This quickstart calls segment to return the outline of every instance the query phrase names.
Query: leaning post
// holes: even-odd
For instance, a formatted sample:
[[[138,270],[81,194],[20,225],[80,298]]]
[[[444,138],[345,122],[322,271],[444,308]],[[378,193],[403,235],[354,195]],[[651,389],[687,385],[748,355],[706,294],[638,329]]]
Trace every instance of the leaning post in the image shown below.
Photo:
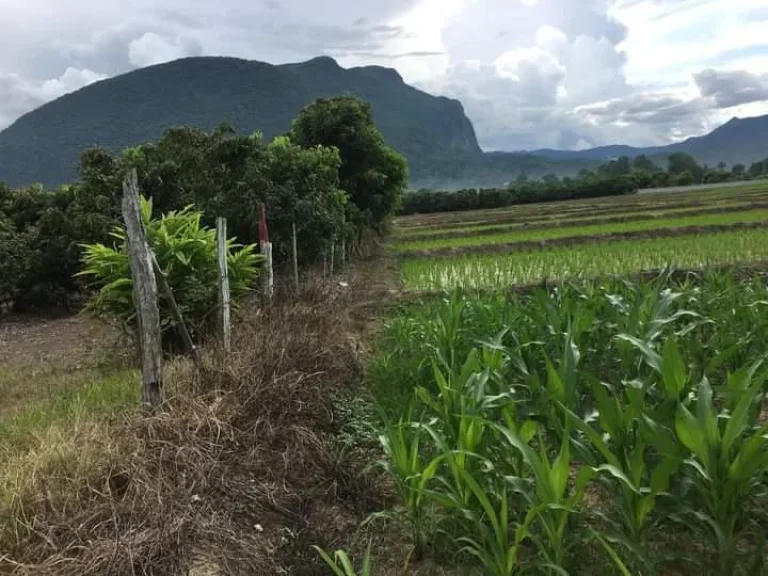
[[[126,176],[123,182],[122,214],[125,224],[138,326],[139,343],[142,365],[142,402],[145,408],[153,409],[159,407],[164,401],[164,390],[162,378],[162,351],[157,286],[153,265],[153,259],[142,222],[137,173],[133,168]]]

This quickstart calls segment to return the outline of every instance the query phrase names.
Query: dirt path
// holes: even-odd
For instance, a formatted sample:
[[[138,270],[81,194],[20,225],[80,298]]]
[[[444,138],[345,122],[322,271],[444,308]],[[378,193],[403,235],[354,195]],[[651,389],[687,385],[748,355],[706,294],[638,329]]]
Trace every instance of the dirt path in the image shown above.
[[[0,318],[0,365],[21,362],[44,362],[56,359],[70,364],[89,355],[114,333],[110,326],[82,315],[41,316],[27,315],[7,315]]]

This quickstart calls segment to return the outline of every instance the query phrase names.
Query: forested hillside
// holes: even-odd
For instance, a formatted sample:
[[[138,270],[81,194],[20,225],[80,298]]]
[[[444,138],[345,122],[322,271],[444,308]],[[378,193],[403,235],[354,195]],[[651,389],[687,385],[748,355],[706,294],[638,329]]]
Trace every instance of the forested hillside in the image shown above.
[[[206,57],[185,59],[138,70],[91,85],[31,111],[0,134],[0,180],[13,187],[39,182],[52,187],[75,179],[79,155],[86,147],[99,146],[117,152],[136,144],[158,139],[168,127],[190,126],[209,131],[226,121],[241,133],[261,132],[266,140],[289,131],[292,120],[304,106],[320,97],[347,94],[358,96],[371,104],[375,122],[389,144],[409,160],[412,187],[428,186],[455,189],[464,186],[501,186],[522,172],[535,177],[552,172],[565,176],[596,164],[579,160],[555,161],[522,153],[482,154],[474,130],[459,101],[430,95],[406,84],[395,70],[373,66],[343,69],[332,58],[322,57],[302,63],[277,66],[265,63],[231,58]]]
[[[186,59],[142,69],[94,84],[49,103],[27,114],[0,134],[0,180],[14,187],[39,181],[50,187],[75,179],[79,154],[87,147],[96,145],[117,151],[136,144],[159,138],[166,129],[177,126],[192,126],[210,131],[225,120],[240,132],[260,131],[267,140],[290,130],[292,120],[304,106],[320,97],[348,93],[361,97],[371,103],[376,122],[388,142],[409,159],[415,179],[429,172],[430,163],[448,161],[457,156],[466,159],[483,158],[472,126],[458,101],[432,96],[405,84],[394,70],[377,67],[343,69],[331,58],[318,58],[304,63],[279,66],[231,58],[205,58]]]

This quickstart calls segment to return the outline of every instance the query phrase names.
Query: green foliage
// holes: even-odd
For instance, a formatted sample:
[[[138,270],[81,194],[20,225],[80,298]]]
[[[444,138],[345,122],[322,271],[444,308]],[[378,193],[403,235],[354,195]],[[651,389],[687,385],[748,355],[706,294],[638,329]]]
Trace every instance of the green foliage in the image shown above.
[[[45,191],[40,185],[12,191],[0,184],[0,268],[3,272],[0,282],[0,300],[9,300],[18,309],[40,306],[68,305],[72,296],[79,288],[72,276],[79,270],[80,242],[105,241],[113,223],[109,199],[99,195],[97,191],[77,186],[63,187],[56,191]]]
[[[404,158],[384,144],[384,139],[374,123],[372,110],[370,105],[354,97],[323,98],[303,109],[292,125],[291,137],[300,145],[306,147],[321,145],[335,147],[339,152],[341,159],[339,174],[341,187],[349,194],[351,203],[355,208],[350,219],[360,228],[371,226],[378,228],[384,226],[399,206],[408,178],[407,164]]]
[[[458,211],[489,208],[497,208],[521,204],[630,194],[637,191],[638,183],[630,175],[604,175],[596,176],[589,172],[584,172],[579,177],[560,180],[556,178],[550,178],[546,181],[522,180],[512,182],[507,189],[469,189],[450,192],[423,190],[406,194],[400,211],[403,215],[424,213]]]
[[[267,141],[290,130],[292,121],[301,110],[318,98],[350,93],[371,103],[377,124],[388,144],[409,160],[415,178],[442,177],[444,164],[450,166],[459,161],[471,167],[483,157],[472,127],[459,102],[421,92],[406,84],[394,69],[368,67],[345,70],[328,57],[317,58],[307,62],[274,66],[266,63],[216,57],[212,58],[189,58],[142,69],[92,85],[68,97],[53,101],[43,110],[36,110],[0,133],[0,178],[15,187],[38,181],[50,187],[74,180],[78,155],[88,146],[97,145],[116,152],[157,138],[173,126],[192,126],[205,131],[212,131],[224,120],[243,133],[261,132]],[[497,184],[507,176],[496,172]],[[468,169],[463,174],[472,176],[476,171]]]
[[[153,200],[156,209],[165,212],[193,204],[202,210],[204,223],[212,225],[217,215],[227,217],[229,230],[241,243],[258,243],[258,204],[265,203],[271,240],[277,257],[286,257],[290,250],[291,226],[296,223],[298,231],[298,246],[304,260],[315,258],[332,242],[349,236],[350,228],[345,219],[346,196],[339,186],[338,173],[340,161],[337,151],[326,147],[301,148],[285,138],[278,138],[267,146],[258,134],[239,136],[228,126],[222,125],[216,131],[208,133],[192,128],[169,129],[157,143],[148,143],[126,150],[121,157],[107,161],[102,151],[92,150],[83,156],[83,185],[93,188],[108,188],[114,198],[120,198],[121,176],[128,168],[137,168],[141,192]]]
[[[676,277],[669,273],[639,285],[620,278],[596,281],[580,287],[564,285],[519,296],[500,291],[476,295],[458,292],[404,306],[390,321],[369,374],[372,390],[386,411],[385,422],[400,418],[383,436],[387,469],[395,480],[411,521],[430,528],[430,537],[415,543],[436,559],[449,558],[468,566],[479,562],[486,574],[505,575],[528,571],[551,573],[604,573],[609,563],[622,574],[667,573],[665,554],[679,554],[680,542],[713,542],[712,555],[700,554],[700,569],[716,568],[721,574],[748,573],[759,544],[755,539],[768,466],[768,426],[761,419],[766,372],[762,367],[768,320],[768,292],[762,279],[745,283],[723,273]],[[606,553],[601,567],[578,565],[593,541]]]
[[[722,407],[716,409],[713,390],[707,378],[703,378],[696,390],[697,398],[690,406],[679,403],[674,422],[676,437],[692,457],[686,463],[689,468],[688,480],[695,498],[685,503],[684,511],[700,524],[705,532],[709,533],[718,551],[718,572],[722,575],[734,574],[737,567],[737,544],[739,535],[748,525],[751,502],[764,488],[762,483],[768,468],[768,425],[759,418],[764,398],[763,385],[766,374],[755,375],[763,362],[759,361],[729,375],[719,398]]]
[[[215,316],[217,301],[217,251],[216,232],[201,225],[202,214],[189,207],[151,219],[152,203],[142,198],[142,218],[146,231],[148,243],[156,256],[159,265],[166,277],[181,312],[194,338],[200,339]],[[88,309],[97,315],[117,322],[135,331],[136,313],[132,279],[124,229],[117,226],[111,234],[117,242],[117,247],[109,247],[99,243],[84,246],[82,276],[87,276],[98,292],[88,305]],[[255,247],[251,245],[241,247],[227,240],[228,262],[231,297],[235,303],[254,287],[262,257],[254,252]],[[161,291],[159,296],[161,328],[166,346],[171,348],[179,342],[168,303]]]
[[[335,576],[372,576],[370,549],[367,550],[364,556],[362,566],[360,572],[356,571],[351,560],[345,551],[341,550],[336,550],[332,556],[327,552],[321,548],[314,546],[313,547],[330,569]]]

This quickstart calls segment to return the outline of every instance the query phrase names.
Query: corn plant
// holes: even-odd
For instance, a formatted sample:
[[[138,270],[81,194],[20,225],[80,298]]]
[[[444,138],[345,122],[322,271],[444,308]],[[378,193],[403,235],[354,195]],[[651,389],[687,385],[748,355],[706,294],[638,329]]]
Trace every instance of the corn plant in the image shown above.
[[[594,472],[600,472],[601,481],[616,498],[619,521],[619,532],[623,534],[622,543],[634,552],[639,561],[647,556],[643,546],[649,528],[655,524],[652,514],[659,497],[666,494],[672,476],[680,466],[682,458],[672,433],[649,418],[646,409],[647,387],[637,380],[612,388],[593,379],[589,382],[596,411],[583,419],[564,407],[571,424],[581,431],[584,441],[576,443],[583,463],[593,466]],[[664,445],[669,449],[663,457],[651,458],[649,445]]]
[[[430,543],[432,534],[431,520],[426,509],[427,503],[426,490],[443,458],[440,454],[434,457],[424,456],[430,452],[424,449],[422,442],[423,426],[411,421],[409,412],[409,416],[394,424],[385,418],[384,433],[378,437],[386,458],[379,463],[393,479],[399,495],[404,505],[407,518],[411,528],[415,557],[419,558]]]
[[[367,549],[363,559],[361,570],[357,573],[351,560],[345,551],[341,550],[336,550],[332,556],[326,551],[319,547],[313,545],[313,548],[321,557],[335,576],[372,576],[370,552],[370,547]]]
[[[761,486],[762,479],[768,470],[768,424],[759,424],[759,413],[763,397],[762,390],[765,374],[755,376],[762,362],[758,362],[733,374],[728,378],[722,407],[716,407],[711,386],[705,377],[698,386],[694,415],[683,402],[678,407],[675,419],[675,429],[677,437],[690,453],[691,458],[686,461],[691,489],[701,503],[701,508],[689,501],[685,507],[688,514],[700,522],[712,536],[717,548],[719,574],[733,574],[736,564],[736,543],[750,511],[752,499]]]
[[[569,525],[572,514],[577,511],[584,497],[587,486],[597,473],[591,467],[581,467],[571,490],[568,490],[569,473],[571,462],[568,430],[564,435],[560,450],[554,460],[550,461],[547,445],[543,434],[539,433],[539,449],[538,454],[527,441],[512,429],[504,427],[497,427],[501,436],[510,448],[520,453],[532,474],[530,478],[520,477],[507,477],[507,480],[526,504],[527,510],[523,526],[542,558],[541,566],[561,573],[565,571],[568,551],[573,536],[569,533]]]
[[[490,576],[511,576],[520,570],[520,548],[528,535],[527,526],[524,522],[512,526],[508,483],[503,476],[495,472],[492,464],[475,454],[468,454],[453,450],[443,441],[437,432],[430,430],[433,437],[443,452],[445,467],[444,475],[438,476],[438,487],[429,492],[430,498],[443,507],[446,512],[457,518],[463,532],[453,538],[459,554],[467,554],[477,559]],[[476,466],[476,474],[467,467],[468,459],[480,460],[483,466]]]

